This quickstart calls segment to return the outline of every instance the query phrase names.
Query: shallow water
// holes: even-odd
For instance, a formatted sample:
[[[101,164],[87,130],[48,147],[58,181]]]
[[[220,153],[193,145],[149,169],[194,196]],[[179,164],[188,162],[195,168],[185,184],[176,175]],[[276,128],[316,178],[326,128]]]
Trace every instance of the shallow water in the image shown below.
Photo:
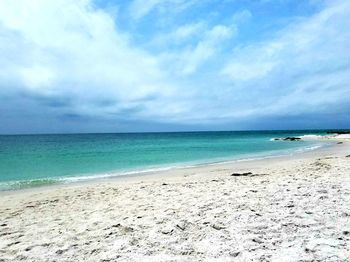
[[[283,141],[270,141],[275,137],[298,136],[308,134],[323,135],[326,131],[246,131],[242,132],[187,132],[165,133],[134,133],[112,134],[73,134],[51,135],[22,135],[0,136],[0,190],[37,186],[55,183],[70,182],[75,180],[126,174],[132,172],[138,172],[144,170],[214,162],[235,159],[240,159],[283,154],[312,149],[324,144],[317,141],[299,141],[295,142]]]

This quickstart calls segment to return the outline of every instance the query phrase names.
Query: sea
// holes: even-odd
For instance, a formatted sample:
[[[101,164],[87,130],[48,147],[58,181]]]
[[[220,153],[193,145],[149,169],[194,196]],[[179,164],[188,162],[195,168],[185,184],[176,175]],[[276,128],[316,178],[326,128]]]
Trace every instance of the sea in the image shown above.
[[[298,141],[274,141],[273,138],[292,136],[315,135],[325,135],[327,130],[300,130],[296,131],[234,131],[212,132],[175,132],[153,133],[123,133],[89,134],[59,134],[37,135],[0,135],[0,190],[11,190],[48,185],[70,183],[81,181],[131,175],[143,175],[153,171],[230,161],[239,161],[260,158],[264,158],[301,153],[330,145],[329,142],[323,142],[318,140]]]

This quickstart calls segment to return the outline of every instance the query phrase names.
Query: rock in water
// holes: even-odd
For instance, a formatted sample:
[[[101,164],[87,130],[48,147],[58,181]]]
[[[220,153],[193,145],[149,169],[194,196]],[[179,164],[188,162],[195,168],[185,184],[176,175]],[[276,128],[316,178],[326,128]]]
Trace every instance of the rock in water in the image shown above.
[[[302,139],[298,137],[297,137],[287,137],[282,139],[285,141],[298,141]]]
[[[274,141],[298,141],[302,139],[298,137],[286,137],[284,138],[273,138]]]

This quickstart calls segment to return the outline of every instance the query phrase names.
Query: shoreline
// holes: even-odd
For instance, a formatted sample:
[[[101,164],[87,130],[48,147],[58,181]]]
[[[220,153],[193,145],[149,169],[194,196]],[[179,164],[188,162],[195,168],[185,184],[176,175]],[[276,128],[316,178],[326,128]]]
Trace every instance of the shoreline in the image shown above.
[[[334,140],[321,141],[325,143],[333,142],[333,144],[329,144],[315,149],[299,152],[295,151],[291,153],[280,155],[273,155],[250,158],[226,160],[227,161],[211,162],[185,166],[171,167],[165,167],[165,169],[160,170],[135,172],[135,174],[119,175],[113,175],[101,178],[92,176],[92,178],[90,179],[65,183],[59,183],[46,185],[5,190],[0,190],[0,196],[13,195],[24,193],[25,194],[50,192],[52,190],[75,188],[105,184],[116,183],[138,183],[138,182],[167,180],[172,178],[177,179],[184,176],[186,177],[198,175],[205,177],[209,175],[208,173],[214,172],[218,169],[226,169],[247,170],[250,168],[255,168],[260,165],[273,165],[281,162],[288,162],[301,159],[315,158],[315,154],[319,157],[329,154],[338,153],[341,149],[337,143],[342,142],[342,146],[350,146],[350,141],[346,139],[347,140]],[[189,175],[186,173],[192,173]]]
[[[325,144],[318,146],[314,149],[308,147],[308,146],[297,148],[281,150],[276,152],[270,151],[265,153],[249,155],[245,157],[231,158],[228,157],[220,160],[209,159],[201,161],[178,163],[168,165],[132,170],[129,171],[113,172],[102,174],[88,174],[84,176],[61,177],[55,178],[46,178],[31,180],[0,182],[6,185],[6,183],[19,184],[28,182],[30,183],[36,181],[52,181],[52,183],[34,186],[25,186],[17,188],[12,188],[0,190],[0,196],[7,193],[25,191],[31,191],[39,189],[68,187],[70,186],[92,184],[112,180],[120,180],[137,178],[141,178],[147,176],[162,176],[163,173],[167,173],[179,170],[193,169],[210,166],[218,166],[228,164],[232,164],[244,162],[252,162],[262,160],[277,159],[285,157],[291,157],[328,148],[333,147],[340,140],[335,140],[327,139],[318,141]]]
[[[151,175],[109,180],[58,187],[49,187],[18,191],[0,196],[1,233],[0,238],[0,255],[4,260],[27,261],[105,260],[110,261],[210,261],[214,260],[227,261],[237,260],[242,261],[297,261],[301,260],[344,261],[350,257],[350,230],[349,226],[350,184],[350,142],[344,142],[328,148],[279,158],[231,163],[169,171]]]

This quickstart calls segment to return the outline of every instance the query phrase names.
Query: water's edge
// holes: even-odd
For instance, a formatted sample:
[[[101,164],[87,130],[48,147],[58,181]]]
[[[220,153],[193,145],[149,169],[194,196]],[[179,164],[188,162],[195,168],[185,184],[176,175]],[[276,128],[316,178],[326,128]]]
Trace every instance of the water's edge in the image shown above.
[[[109,172],[107,173],[100,173],[83,175],[79,175],[67,177],[54,177],[28,180],[24,180],[0,182],[0,191],[14,191],[33,188],[60,185],[71,184],[92,181],[97,181],[107,179],[131,177],[137,177],[171,170],[213,165],[217,165],[229,163],[248,161],[261,160],[295,155],[317,150],[335,145],[335,142],[325,141],[317,141],[317,144],[295,148],[275,151],[268,151],[258,154],[251,154],[244,156],[233,156],[220,159],[215,158],[197,161],[177,163],[159,166],[139,168],[134,170]]]

